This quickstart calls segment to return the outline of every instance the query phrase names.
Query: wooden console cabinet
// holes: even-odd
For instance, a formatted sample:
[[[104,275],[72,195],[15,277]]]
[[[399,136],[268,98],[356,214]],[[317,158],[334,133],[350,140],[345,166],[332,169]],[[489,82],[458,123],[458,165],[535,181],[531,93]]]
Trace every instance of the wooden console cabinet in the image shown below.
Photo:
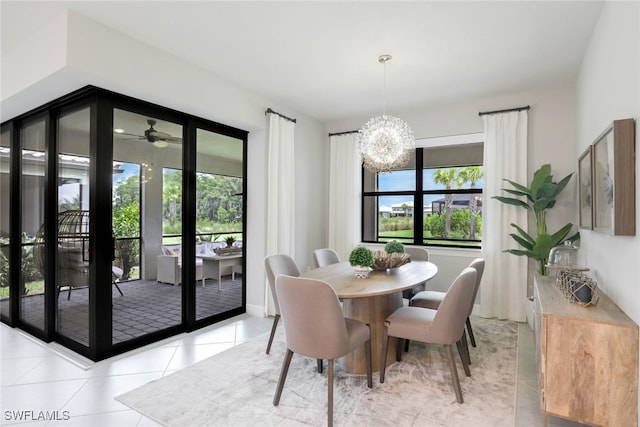
[[[535,280],[534,293],[535,332],[541,404],[546,423],[548,414],[592,425],[605,426],[638,426],[638,347],[639,333],[638,326],[605,295],[601,291],[598,305],[586,307],[570,303],[555,284],[555,278],[537,276]]]

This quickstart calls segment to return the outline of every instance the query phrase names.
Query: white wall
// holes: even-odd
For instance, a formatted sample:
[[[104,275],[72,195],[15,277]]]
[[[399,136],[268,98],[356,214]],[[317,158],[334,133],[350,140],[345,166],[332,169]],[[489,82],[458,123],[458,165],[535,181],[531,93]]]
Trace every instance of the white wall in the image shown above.
[[[583,61],[577,84],[576,103],[576,139],[573,155],[577,158],[614,119],[636,118],[636,183],[636,236],[612,236],[589,230],[582,231],[581,247],[579,254],[583,262],[590,267],[599,287],[636,323],[640,325],[640,285],[636,269],[640,256],[640,159],[637,153],[640,130],[640,2],[605,2],[600,18]]]
[[[296,175],[300,177],[296,182],[296,197],[300,207],[296,214],[296,252],[292,254],[301,267],[310,264],[311,250],[324,245],[325,237],[322,197],[316,195],[326,193],[325,165],[327,156],[326,131],[321,123],[275,100],[268,100],[215,76],[203,69],[115,31],[76,13],[70,12],[57,17],[41,28],[34,28],[31,37],[22,44],[2,53],[1,120],[4,121],[81,87],[90,84],[249,131],[247,160],[248,164],[248,197],[246,257],[247,309],[252,314],[262,315],[265,297],[264,290],[265,278],[263,260],[265,253],[266,170],[267,124],[264,112],[268,107],[298,120],[295,132]],[[31,23],[28,15],[11,17],[27,26]],[[43,55],[42,46],[55,46],[55,55]],[[38,73],[24,72],[38,69]]]

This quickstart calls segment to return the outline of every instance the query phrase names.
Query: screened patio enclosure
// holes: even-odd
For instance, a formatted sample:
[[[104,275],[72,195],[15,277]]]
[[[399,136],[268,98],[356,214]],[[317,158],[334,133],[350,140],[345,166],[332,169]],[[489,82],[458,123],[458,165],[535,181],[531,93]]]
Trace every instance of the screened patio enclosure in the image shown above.
[[[43,340],[57,342],[92,360],[100,360],[181,332],[193,330],[246,312],[245,260],[243,246],[246,239],[246,131],[98,88],[88,86],[1,124],[0,165],[0,319],[9,326],[18,327]]]

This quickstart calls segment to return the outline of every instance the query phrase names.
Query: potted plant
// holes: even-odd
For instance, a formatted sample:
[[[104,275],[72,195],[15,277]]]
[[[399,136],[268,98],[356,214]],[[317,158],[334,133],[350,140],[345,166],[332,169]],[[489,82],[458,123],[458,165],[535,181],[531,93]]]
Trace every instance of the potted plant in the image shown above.
[[[525,249],[511,249],[504,251],[519,256],[526,256],[536,260],[539,266],[538,270],[541,275],[548,275],[547,262],[551,248],[567,240],[573,242],[580,238],[579,231],[567,238],[574,224],[569,223],[553,234],[548,233],[546,223],[546,212],[554,206],[558,195],[565,187],[574,173],[570,174],[558,182],[553,181],[550,164],[544,164],[535,172],[529,187],[504,179],[515,188],[502,190],[517,197],[510,197],[494,196],[493,198],[507,204],[521,207],[533,214],[536,222],[536,232],[535,237],[526,232],[522,227],[512,223],[511,226],[518,232],[510,234],[515,241]]]
[[[354,267],[354,273],[356,278],[365,278],[367,277],[371,267],[374,263],[375,259],[372,251],[364,246],[359,246],[354,249],[350,252],[349,260],[350,264]]]
[[[236,240],[236,238],[234,236],[230,235],[224,238],[225,242],[228,248],[231,248],[235,242]]]
[[[393,240],[386,243],[384,248],[385,252],[390,253],[388,254],[395,253],[403,253],[405,252],[404,245],[396,240]]]

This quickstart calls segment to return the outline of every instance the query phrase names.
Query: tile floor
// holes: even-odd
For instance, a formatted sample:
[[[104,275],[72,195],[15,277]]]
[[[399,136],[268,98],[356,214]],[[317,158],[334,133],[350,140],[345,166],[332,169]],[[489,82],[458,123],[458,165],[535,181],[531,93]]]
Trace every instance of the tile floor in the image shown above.
[[[246,341],[270,329],[273,320],[243,315],[188,334],[183,334],[107,360],[95,363],[77,356],[56,344],[45,344],[16,329],[0,324],[0,370],[1,376],[0,425],[51,426],[80,426],[105,427],[154,426],[159,425],[116,401],[114,397],[148,382],[183,368]],[[516,401],[516,426],[543,426],[543,419],[538,408],[533,339],[532,333],[527,324],[519,324],[518,377]],[[49,415],[58,416],[59,421],[19,421],[14,418],[17,414],[11,410],[21,410],[23,415],[32,412],[35,417],[39,411],[50,411]],[[549,426],[577,426],[580,425],[549,416]]]

